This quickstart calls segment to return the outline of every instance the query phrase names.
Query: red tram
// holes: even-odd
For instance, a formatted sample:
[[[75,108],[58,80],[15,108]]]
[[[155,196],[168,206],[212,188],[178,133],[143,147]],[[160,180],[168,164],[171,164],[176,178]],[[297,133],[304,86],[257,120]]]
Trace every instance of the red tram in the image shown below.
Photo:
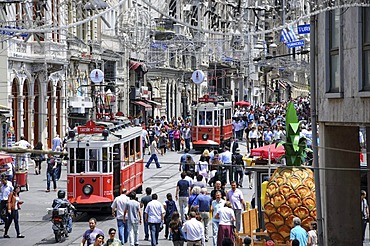
[[[193,114],[192,125],[192,141],[193,149],[200,151],[207,149],[211,148],[209,147],[219,148],[226,144],[230,142],[230,138],[232,137],[232,102],[227,102],[223,101],[223,98],[211,97],[206,95],[198,99],[198,104],[192,107]]]
[[[105,123],[89,121],[85,126],[79,126],[77,129],[78,135],[74,136],[74,131],[70,132],[70,139],[67,143],[67,149],[69,157],[67,172],[67,192],[68,200],[76,207],[78,211],[99,211],[105,208],[109,208],[115,197],[119,195],[123,187],[130,191],[135,190],[141,193],[143,180],[142,133],[142,127],[132,127],[127,125],[119,126],[109,123]]]

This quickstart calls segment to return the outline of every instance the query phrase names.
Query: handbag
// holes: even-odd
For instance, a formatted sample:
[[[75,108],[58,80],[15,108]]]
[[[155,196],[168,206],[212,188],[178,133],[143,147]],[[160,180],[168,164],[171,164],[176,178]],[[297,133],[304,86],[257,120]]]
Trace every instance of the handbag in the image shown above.
[[[187,242],[185,241],[187,241],[187,237],[186,233],[182,230],[182,227],[180,223],[179,224],[179,228],[178,228],[180,236],[180,240]]]

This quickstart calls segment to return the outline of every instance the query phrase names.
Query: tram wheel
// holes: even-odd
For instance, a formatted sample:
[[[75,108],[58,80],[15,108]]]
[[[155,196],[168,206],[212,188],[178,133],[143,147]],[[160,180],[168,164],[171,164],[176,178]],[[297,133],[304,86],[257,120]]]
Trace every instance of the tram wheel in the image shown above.
[[[143,192],[142,185],[141,185],[136,189],[135,193],[136,191],[136,194],[142,194]]]

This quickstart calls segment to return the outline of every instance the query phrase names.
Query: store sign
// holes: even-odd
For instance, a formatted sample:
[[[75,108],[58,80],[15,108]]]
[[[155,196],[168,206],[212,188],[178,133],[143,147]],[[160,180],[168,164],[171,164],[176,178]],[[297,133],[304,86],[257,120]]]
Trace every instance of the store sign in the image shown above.
[[[303,25],[298,25],[298,34],[306,34],[310,33],[310,24],[307,24]]]
[[[141,90],[140,94],[141,92],[141,97],[144,98],[149,98],[149,91],[147,86],[143,86],[142,85]]]
[[[291,49],[292,48],[303,46],[305,45],[305,41],[303,40],[298,40],[296,41],[289,42],[285,45],[287,45],[287,48]]]
[[[105,128],[104,126],[96,126],[96,125],[94,121],[88,121],[85,126],[78,126],[77,129],[78,134],[87,134],[102,133]]]

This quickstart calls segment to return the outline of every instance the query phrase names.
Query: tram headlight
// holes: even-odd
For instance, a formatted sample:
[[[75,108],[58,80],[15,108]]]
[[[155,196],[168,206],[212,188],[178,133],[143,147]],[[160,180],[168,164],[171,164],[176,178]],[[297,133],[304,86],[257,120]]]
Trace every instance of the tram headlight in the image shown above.
[[[208,134],[203,134],[202,137],[203,140],[208,140],[209,136]]]
[[[89,195],[93,193],[93,187],[91,185],[87,184],[88,185],[83,186],[83,192],[85,195]]]

